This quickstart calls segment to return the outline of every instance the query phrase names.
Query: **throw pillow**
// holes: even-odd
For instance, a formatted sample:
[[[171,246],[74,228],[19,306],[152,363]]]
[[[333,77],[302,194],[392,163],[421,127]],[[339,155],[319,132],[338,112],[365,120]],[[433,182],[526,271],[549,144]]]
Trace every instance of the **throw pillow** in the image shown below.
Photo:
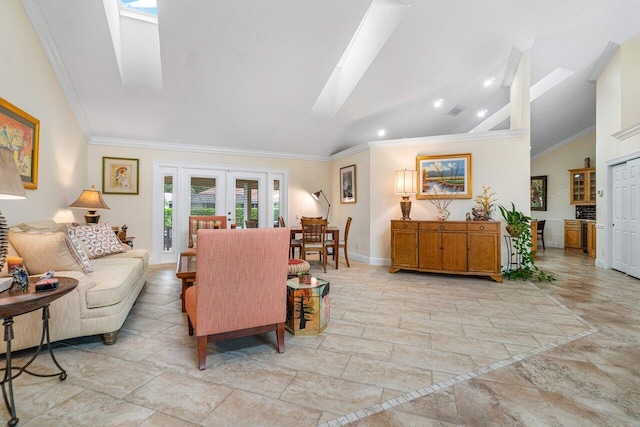
[[[89,258],[97,258],[112,254],[124,252],[124,248],[108,223],[100,223],[98,224],[90,224],[84,225],[74,224],[70,225],[68,229],[69,235],[79,239],[89,250]]]
[[[88,249],[84,246],[81,240],[74,235],[68,234],[69,239],[71,242],[75,251],[75,253],[80,262],[82,266],[83,271],[87,274],[94,271],[89,261]]]
[[[69,238],[64,232],[46,233],[16,233],[10,231],[9,236],[11,243],[15,249],[22,258],[26,269],[33,275],[42,274],[48,270],[61,271],[83,271],[81,263]]]

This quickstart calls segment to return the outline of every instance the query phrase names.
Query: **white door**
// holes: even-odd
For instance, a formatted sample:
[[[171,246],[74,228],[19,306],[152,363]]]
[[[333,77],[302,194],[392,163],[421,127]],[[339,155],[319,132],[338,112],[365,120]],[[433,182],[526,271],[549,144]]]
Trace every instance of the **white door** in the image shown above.
[[[612,167],[613,186],[612,213],[612,268],[640,279],[640,158]]]
[[[269,195],[267,191],[267,172],[260,172],[229,171],[227,174],[227,187],[226,196],[227,216],[231,223],[235,223],[238,228],[258,228],[273,227],[273,221],[269,219],[268,199]]]

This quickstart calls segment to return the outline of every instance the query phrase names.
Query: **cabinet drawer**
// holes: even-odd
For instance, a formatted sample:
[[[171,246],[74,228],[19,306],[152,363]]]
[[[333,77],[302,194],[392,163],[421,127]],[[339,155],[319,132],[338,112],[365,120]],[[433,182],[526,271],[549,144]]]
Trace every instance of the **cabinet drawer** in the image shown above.
[[[581,225],[581,221],[579,220],[565,220],[565,228],[570,229],[580,229]]]
[[[391,220],[391,228],[394,230],[417,230],[418,228],[418,224],[417,222],[409,221],[397,221],[393,220],[392,222]]]
[[[472,231],[494,232],[498,232],[500,228],[500,222],[491,222],[487,221],[487,222],[482,221],[482,222],[471,223],[467,224],[467,230]]]
[[[421,222],[419,226],[420,230],[441,231],[466,231],[466,223],[458,223],[436,222]]]

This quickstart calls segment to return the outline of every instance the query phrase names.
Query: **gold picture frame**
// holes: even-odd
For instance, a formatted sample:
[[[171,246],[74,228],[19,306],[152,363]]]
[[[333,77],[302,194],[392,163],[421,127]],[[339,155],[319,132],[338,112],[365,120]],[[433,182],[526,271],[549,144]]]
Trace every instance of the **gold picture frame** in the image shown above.
[[[122,194],[139,195],[139,159],[127,158],[103,157],[103,169],[102,194]]]
[[[37,189],[38,171],[39,135],[40,121],[12,104],[3,98],[0,98],[0,147],[5,147],[13,152],[16,165],[18,169],[25,189]]]
[[[418,172],[418,191],[416,195],[416,199],[433,199],[442,197],[458,199],[468,199],[472,197],[472,174],[471,153],[458,154],[421,156],[416,156],[416,169]]]

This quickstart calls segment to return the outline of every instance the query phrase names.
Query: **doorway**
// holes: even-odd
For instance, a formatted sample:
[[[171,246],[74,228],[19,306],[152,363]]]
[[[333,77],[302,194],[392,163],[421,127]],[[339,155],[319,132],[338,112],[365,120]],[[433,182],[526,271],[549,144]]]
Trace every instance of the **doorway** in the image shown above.
[[[640,279],[640,157],[611,167],[612,183],[612,199],[611,203],[612,215],[612,222],[611,226],[612,234],[612,268]]]

